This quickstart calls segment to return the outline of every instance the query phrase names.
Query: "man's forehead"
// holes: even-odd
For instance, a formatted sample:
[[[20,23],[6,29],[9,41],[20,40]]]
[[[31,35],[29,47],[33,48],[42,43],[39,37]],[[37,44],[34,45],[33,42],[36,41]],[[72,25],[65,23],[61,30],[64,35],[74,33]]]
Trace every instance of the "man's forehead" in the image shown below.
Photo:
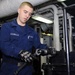
[[[32,14],[33,12],[33,8],[30,7],[25,5],[25,6],[22,7],[23,10],[30,11]]]
[[[27,5],[24,5],[19,8],[28,8],[33,10],[33,8]]]

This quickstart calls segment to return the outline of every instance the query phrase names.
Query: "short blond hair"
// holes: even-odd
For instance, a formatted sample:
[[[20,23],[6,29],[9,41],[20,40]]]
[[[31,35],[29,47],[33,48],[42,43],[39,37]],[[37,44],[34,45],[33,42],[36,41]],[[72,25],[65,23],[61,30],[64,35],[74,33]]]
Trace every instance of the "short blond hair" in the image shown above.
[[[27,5],[32,8],[34,9],[33,5],[29,2],[22,2],[20,6],[19,7],[19,8],[25,5]]]

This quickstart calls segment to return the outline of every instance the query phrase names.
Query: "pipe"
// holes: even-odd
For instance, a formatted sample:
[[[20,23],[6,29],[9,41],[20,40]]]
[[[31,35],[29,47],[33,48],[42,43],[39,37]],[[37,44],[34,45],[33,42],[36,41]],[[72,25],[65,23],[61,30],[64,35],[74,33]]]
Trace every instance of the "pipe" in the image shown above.
[[[54,5],[50,5],[39,9],[35,11],[36,13],[39,12],[43,11],[47,9],[53,9],[54,13],[54,19],[53,32],[53,41],[54,39],[53,43],[53,47],[58,51],[62,50],[61,49],[60,43],[59,30],[59,23],[58,12],[58,8]]]
[[[66,9],[63,9],[63,12],[64,16],[63,14],[64,18],[64,27],[63,25],[64,32],[65,44],[66,55],[67,59],[66,58],[67,62],[66,60],[67,64],[67,69],[68,75],[70,75],[70,66],[69,53],[70,50],[69,45],[69,36],[68,31],[67,20],[67,16]]]

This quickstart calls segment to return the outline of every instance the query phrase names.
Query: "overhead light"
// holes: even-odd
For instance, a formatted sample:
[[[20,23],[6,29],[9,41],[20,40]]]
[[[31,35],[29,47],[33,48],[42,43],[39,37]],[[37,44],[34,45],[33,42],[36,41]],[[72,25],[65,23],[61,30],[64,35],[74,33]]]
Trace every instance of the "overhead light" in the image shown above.
[[[44,35],[49,36],[53,36],[53,34],[47,33],[48,34],[44,33],[41,33]]]
[[[35,20],[45,23],[49,24],[53,23],[53,21],[43,17],[40,15],[34,15],[31,17]]]
[[[66,1],[67,0],[56,0],[60,2]]]

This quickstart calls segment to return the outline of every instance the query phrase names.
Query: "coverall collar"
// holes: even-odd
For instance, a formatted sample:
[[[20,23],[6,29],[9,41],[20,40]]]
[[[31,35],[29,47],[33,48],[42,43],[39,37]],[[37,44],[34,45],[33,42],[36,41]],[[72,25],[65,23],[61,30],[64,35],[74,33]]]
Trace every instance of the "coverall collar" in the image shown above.
[[[12,21],[12,27],[16,27],[16,29],[17,31],[22,33],[22,29],[21,28],[18,24],[16,20],[16,19]],[[24,34],[28,34],[30,31],[28,26],[27,23],[24,27]]]

